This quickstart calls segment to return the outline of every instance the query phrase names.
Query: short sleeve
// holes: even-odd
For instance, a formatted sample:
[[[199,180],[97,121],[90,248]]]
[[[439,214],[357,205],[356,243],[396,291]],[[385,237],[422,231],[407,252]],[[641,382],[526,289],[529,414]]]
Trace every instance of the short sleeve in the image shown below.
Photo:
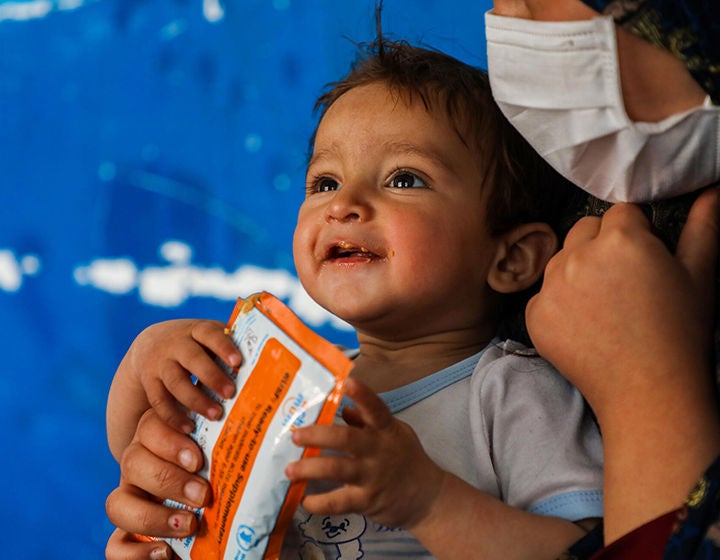
[[[599,431],[581,394],[543,359],[513,353],[506,348],[501,356],[491,361],[481,360],[471,382],[471,428],[477,450],[485,449],[489,454],[502,500],[509,504],[530,512],[558,517],[573,521],[590,517],[602,517],[602,449]]]

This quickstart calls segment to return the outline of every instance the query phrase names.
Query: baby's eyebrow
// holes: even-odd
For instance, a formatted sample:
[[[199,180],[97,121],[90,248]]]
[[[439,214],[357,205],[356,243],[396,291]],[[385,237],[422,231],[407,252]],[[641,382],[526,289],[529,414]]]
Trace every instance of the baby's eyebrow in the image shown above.
[[[309,168],[321,161],[325,160],[330,159],[330,152],[327,150],[322,150],[324,151],[314,152],[307,163],[307,168]]]
[[[455,171],[452,161],[452,157],[438,149],[431,147],[420,146],[411,142],[391,140],[381,143],[381,149],[383,153],[393,157],[399,157],[406,156],[417,157],[425,160],[436,166],[440,167],[449,172]],[[314,151],[309,160],[307,166],[308,169],[319,162],[340,158],[342,155],[342,147],[339,143],[335,142],[328,146]]]
[[[429,161],[433,164],[441,167],[448,171],[453,171],[452,165],[446,156],[438,150],[431,148],[422,147],[410,142],[405,142],[391,141],[383,144],[383,149],[386,153],[394,155],[402,155],[418,157]]]
[[[339,157],[342,151],[340,147],[337,142],[333,142],[329,147],[320,149],[314,149],[308,162],[307,165],[308,168],[320,161],[331,159]]]

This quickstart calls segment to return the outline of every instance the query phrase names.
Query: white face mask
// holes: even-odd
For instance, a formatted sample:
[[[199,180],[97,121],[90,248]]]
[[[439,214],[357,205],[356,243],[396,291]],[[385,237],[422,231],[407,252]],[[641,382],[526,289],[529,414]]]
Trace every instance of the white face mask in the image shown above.
[[[690,192],[720,179],[720,107],[711,105],[708,97],[703,105],[656,123],[632,122],[626,114],[621,93],[614,21],[609,17],[600,17],[585,21],[549,22],[503,17],[486,13],[488,68],[493,95],[504,114],[533,147],[562,175],[598,198],[609,201],[646,202]]]

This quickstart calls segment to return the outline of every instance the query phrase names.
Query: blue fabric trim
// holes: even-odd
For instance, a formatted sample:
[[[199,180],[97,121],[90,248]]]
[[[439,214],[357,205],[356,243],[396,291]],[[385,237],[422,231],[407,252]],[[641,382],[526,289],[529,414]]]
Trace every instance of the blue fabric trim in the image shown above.
[[[557,517],[571,521],[576,521],[587,518],[603,517],[603,503],[601,490],[584,490],[570,492],[554,496],[536,503],[531,506],[528,511],[532,513]]]
[[[379,395],[388,406],[390,411],[394,414],[461,380],[471,376],[480,358],[489,347],[501,343],[500,339],[495,338],[481,351],[440,371],[402,387],[382,393]],[[353,403],[350,399],[343,397],[337,413],[341,416],[342,408]]]

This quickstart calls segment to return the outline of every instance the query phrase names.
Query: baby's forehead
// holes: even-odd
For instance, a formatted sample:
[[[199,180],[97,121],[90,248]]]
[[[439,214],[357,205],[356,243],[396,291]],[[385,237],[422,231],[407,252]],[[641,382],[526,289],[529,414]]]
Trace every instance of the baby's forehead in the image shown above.
[[[329,116],[336,117],[337,105],[347,107],[348,97],[356,100],[367,92],[373,92],[377,96],[379,91],[388,96],[392,104],[410,115],[417,115],[424,122],[431,121],[452,134],[452,141],[458,140],[480,167],[484,167],[494,149],[488,149],[487,144],[492,142],[491,137],[496,136],[492,110],[495,107],[490,94],[479,88],[471,89],[453,89],[446,85],[441,85],[431,82],[410,86],[406,84],[398,84],[381,80],[359,84],[346,90],[325,107],[309,144],[308,164],[318,149],[318,133],[322,130]],[[357,119],[357,115],[343,110],[341,118],[350,124]]]
[[[345,128],[360,132],[369,130],[379,134],[392,135],[395,131],[399,134],[415,129],[420,131],[423,127],[450,128],[450,118],[439,102],[422,93],[404,90],[379,81],[350,88],[336,99],[327,107],[318,124],[315,135],[315,141],[319,135],[328,136],[327,131],[343,134]]]

